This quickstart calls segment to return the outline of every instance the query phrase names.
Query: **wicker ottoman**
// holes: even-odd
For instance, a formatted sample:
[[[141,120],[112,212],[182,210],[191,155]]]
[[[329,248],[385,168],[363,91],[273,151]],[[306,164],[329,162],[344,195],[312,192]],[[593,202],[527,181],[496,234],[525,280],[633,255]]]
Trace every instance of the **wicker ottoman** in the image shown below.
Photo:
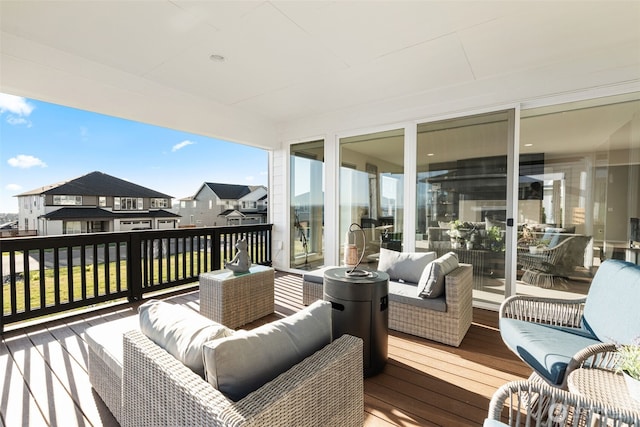
[[[115,418],[121,425],[122,404],[121,400],[123,360],[123,334],[131,330],[139,329],[139,323],[138,316],[130,316],[85,329],[84,335],[88,350],[88,373],[90,382],[93,388],[103,401]]]
[[[274,280],[275,272],[273,268],[259,265],[252,265],[248,273],[235,274],[229,270],[219,270],[201,274],[199,278],[200,292],[200,313],[210,319],[231,328],[236,328],[268,315],[274,312]]]
[[[323,299],[323,283],[325,271],[337,267],[333,266],[327,266],[319,269],[310,271],[303,274],[303,304],[307,306],[318,300]]]

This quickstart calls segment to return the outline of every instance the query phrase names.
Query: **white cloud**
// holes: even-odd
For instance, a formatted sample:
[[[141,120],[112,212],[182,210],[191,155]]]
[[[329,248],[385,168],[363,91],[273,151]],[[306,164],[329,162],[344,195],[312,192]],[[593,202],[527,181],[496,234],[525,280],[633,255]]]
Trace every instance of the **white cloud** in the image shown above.
[[[7,184],[5,187],[5,189],[12,192],[16,192],[22,190],[23,187],[21,185],[17,184]]]
[[[31,127],[31,121],[21,117],[17,117],[12,115],[8,115],[10,116],[7,116],[6,122],[11,125],[25,125],[29,127]]]
[[[0,93],[0,115],[6,111],[7,111],[15,115],[22,116],[29,116],[33,110],[34,106],[28,103],[25,98],[7,94]]]
[[[42,160],[30,155],[21,154],[9,159],[7,162],[10,166],[19,168],[26,169],[37,166],[44,167],[48,166]]]
[[[245,181],[251,182],[254,181],[255,177],[253,176],[246,176],[245,179]]]
[[[178,151],[179,150],[185,147],[196,143],[188,140],[186,140],[177,144],[172,147],[172,152]]]

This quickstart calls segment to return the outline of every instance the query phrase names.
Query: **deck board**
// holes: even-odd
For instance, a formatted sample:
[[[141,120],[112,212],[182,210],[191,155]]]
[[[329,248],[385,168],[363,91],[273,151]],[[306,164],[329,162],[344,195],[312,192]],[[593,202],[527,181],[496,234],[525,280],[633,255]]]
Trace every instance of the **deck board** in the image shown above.
[[[505,347],[499,336],[497,313],[474,308],[474,322],[459,349],[394,331],[389,334],[389,360],[383,372],[365,380],[365,423],[366,427],[389,426],[479,426],[486,415],[490,397],[497,388],[505,382],[528,377],[531,371]],[[86,328],[135,314],[138,308],[135,304],[86,313],[6,333],[0,343],[0,378],[4,378],[0,390],[0,426],[117,426],[116,422],[103,403],[91,388],[87,373],[87,347],[82,335]],[[250,329],[302,309],[302,281],[299,275],[277,272],[275,287],[276,313],[245,326]],[[185,305],[195,310],[199,310],[199,295],[196,289],[168,297],[172,303]]]

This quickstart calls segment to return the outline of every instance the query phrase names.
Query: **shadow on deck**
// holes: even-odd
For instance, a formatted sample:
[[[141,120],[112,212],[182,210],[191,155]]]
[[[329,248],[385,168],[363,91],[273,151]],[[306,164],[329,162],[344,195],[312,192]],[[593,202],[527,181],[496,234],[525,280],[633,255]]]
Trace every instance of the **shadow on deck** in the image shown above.
[[[460,347],[456,348],[393,331],[389,335],[389,360],[383,372],[365,380],[365,426],[372,426],[454,426],[478,426],[486,416],[490,397],[499,386],[508,381],[527,378],[531,371],[504,346],[497,328],[497,313],[474,308],[474,322]],[[87,373],[87,348],[81,333],[88,327],[135,314],[137,305],[106,309],[6,333],[0,343],[0,377],[4,379],[0,389],[0,426],[112,426],[117,424],[100,399],[91,388]],[[277,272],[275,287],[275,313],[244,327],[251,328],[302,309],[302,281],[299,275]],[[199,292],[192,290],[168,297],[169,301],[199,310]]]

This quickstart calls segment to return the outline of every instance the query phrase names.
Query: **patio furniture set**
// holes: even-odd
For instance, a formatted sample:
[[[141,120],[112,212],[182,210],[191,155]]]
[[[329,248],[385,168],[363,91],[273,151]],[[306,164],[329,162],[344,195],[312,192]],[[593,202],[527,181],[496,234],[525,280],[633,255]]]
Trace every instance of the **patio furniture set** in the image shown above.
[[[512,395],[517,395],[516,401],[520,402],[517,410],[526,412],[527,417],[533,416],[530,412],[538,411],[538,415],[553,416],[549,411],[564,407],[576,412],[580,408],[591,417],[598,415],[603,419],[613,420],[613,425],[640,425],[640,402],[629,395],[621,373],[617,372],[619,356],[618,347],[622,345],[636,345],[640,334],[640,311],[637,306],[640,299],[640,266],[620,260],[607,260],[601,264],[594,277],[587,296],[576,300],[564,300],[523,296],[515,296],[508,298],[502,303],[499,315],[500,332],[506,346],[534,370],[527,383],[507,386],[496,399],[490,412],[494,422],[485,424],[495,426],[499,417],[501,403],[508,399],[513,403]],[[521,425],[515,421],[519,414],[510,420],[510,425]],[[558,425],[573,425],[567,420]]]
[[[468,264],[459,264],[456,253],[449,253],[437,258],[435,252],[398,252],[381,248],[378,269],[390,275],[388,305],[389,329],[410,334],[456,347],[460,345],[471,324],[472,314],[473,267]],[[323,283],[326,270],[334,267],[326,267],[303,275],[303,304],[308,305],[323,298]],[[439,271],[438,288],[427,297],[420,295],[420,281],[425,282],[429,276],[428,265],[437,266]],[[440,260],[455,258],[455,262],[449,265]]]
[[[140,306],[138,315],[92,327],[85,331],[89,352],[89,376],[93,387],[122,426],[192,426],[196,425],[223,426],[325,425],[330,426],[359,426],[363,425],[364,405],[362,339],[347,334],[332,340],[331,303],[320,301],[294,314],[248,331],[231,329],[185,307],[153,300]]]

